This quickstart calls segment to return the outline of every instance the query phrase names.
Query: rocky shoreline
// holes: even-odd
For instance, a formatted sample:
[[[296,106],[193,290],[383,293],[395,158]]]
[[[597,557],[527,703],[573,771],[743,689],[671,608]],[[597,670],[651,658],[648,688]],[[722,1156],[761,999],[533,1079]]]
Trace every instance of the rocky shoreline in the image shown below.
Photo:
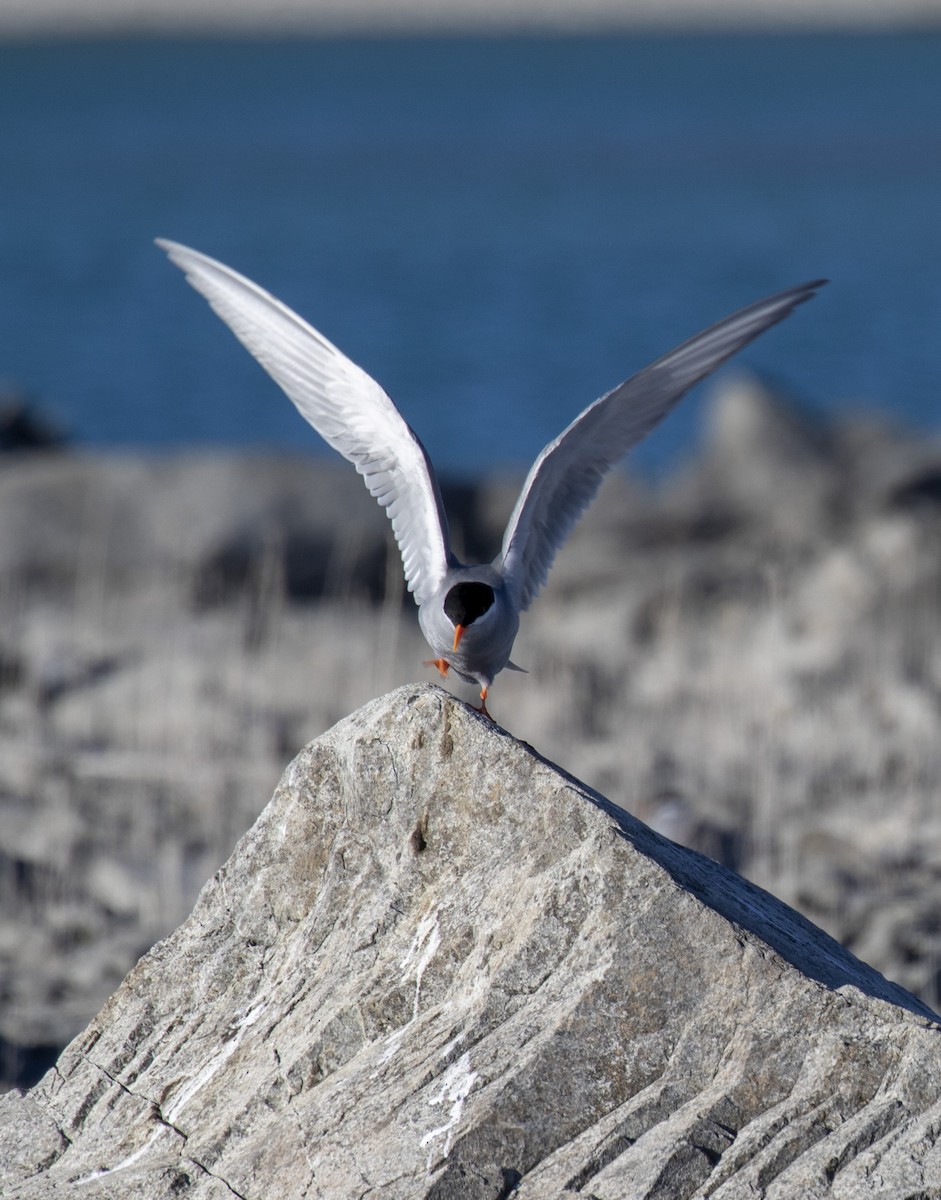
[[[941,444],[858,420],[824,427],[745,380],[716,392],[704,454],[683,473],[654,488],[621,476],[611,481],[559,559],[548,588],[525,619],[515,657],[531,674],[500,676],[490,697],[496,721],[666,835],[715,857],[792,905],[869,963],[935,1008],[941,1003],[941,636]],[[6,455],[0,462],[0,893],[0,1065],[6,1085],[33,1082],[111,994],[139,955],[182,922],[201,888],[255,819],[288,761],[303,745],[365,702],[404,682],[432,677],[420,666],[425,652],[382,517],[351,469],[334,461],[219,454],[153,458],[60,453]],[[519,481],[491,480],[447,488],[456,542],[472,553],[493,553]]]
[[[803,0],[757,6],[749,0],[634,0],[629,5],[617,0],[516,0],[509,6],[486,0],[401,0],[393,6],[380,0],[275,0],[268,4],[232,4],[227,0],[164,0],[159,5],[152,0],[0,0],[0,37],[153,35],[164,36],[239,36],[467,33],[473,34],[562,33],[741,30],[762,31],[876,30],[937,27],[941,19],[940,0],[898,0],[890,6],[879,0],[828,0],[827,4]]]

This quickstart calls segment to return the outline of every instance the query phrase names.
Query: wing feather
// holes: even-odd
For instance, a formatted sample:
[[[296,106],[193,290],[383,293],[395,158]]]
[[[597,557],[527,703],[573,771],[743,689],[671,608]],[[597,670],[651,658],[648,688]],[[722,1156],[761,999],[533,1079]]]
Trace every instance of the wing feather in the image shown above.
[[[810,299],[826,280],[818,280],[775,294],[740,310],[688,340],[589,406],[552,442],[545,447],[532,466],[506,529],[501,556],[497,563],[521,612],[527,608],[545,583],[556,553],[584,510],[589,506],[609,469],[659,423],[688,390],[768,328],[787,317],[796,306]]]
[[[284,304],[240,274],[205,255],[174,242],[158,239],[157,243],[226,324],[291,399],[300,412],[328,444],[352,463],[390,519],[402,559],[407,585],[420,605],[438,589],[451,561],[447,522],[435,473],[424,448],[380,385]]]

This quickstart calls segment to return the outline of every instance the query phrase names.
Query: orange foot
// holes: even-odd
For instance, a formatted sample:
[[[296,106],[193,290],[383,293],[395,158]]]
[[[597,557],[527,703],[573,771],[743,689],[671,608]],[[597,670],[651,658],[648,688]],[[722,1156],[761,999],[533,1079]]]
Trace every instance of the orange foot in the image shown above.
[[[447,676],[450,666],[448,662],[442,658],[432,660],[423,660],[423,666],[430,667],[436,667],[443,679]]]
[[[481,702],[480,707],[475,710],[479,712],[493,722],[493,718],[486,706],[486,702],[488,691],[488,687],[482,688],[480,698]]]

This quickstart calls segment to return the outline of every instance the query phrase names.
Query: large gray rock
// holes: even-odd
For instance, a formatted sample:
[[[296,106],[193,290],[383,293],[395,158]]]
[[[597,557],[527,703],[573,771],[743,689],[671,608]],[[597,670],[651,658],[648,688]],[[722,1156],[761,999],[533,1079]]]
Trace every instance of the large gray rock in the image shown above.
[[[0,1104],[0,1194],[21,1200],[63,1195],[84,1197],[400,1198],[552,1200],[565,1195],[624,1200],[646,1197],[937,1197],[941,1183],[941,1035],[932,1013],[775,899],[717,864],[662,838],[434,686],[411,686],[371,703],[305,749],[289,767],[271,803],[201,895],[191,918],[140,961],[105,1007],[30,1093],[10,1093]]]

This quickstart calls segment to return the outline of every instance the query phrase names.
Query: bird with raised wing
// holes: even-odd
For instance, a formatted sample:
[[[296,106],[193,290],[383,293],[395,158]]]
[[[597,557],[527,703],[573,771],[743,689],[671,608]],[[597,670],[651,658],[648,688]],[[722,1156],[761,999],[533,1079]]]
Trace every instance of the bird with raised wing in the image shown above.
[[[521,616],[542,588],[560,546],[595,495],[607,472],[672,409],[687,391],[767,329],[783,319],[827,281],[818,280],[782,291],[741,309],[664,355],[587,407],[534,461],[507,526],[500,551],[490,563],[464,566],[452,552],[438,481],[426,450],[381,386],[292,310],[251,281],[214,259],[174,242],[158,239],[159,245],[328,444],[351,462],[389,517],[402,559],[407,585],[417,603],[420,627],[435,657],[425,664],[480,687],[480,711],[489,716],[486,704],[492,681],[504,668],[518,669],[509,661]]]

